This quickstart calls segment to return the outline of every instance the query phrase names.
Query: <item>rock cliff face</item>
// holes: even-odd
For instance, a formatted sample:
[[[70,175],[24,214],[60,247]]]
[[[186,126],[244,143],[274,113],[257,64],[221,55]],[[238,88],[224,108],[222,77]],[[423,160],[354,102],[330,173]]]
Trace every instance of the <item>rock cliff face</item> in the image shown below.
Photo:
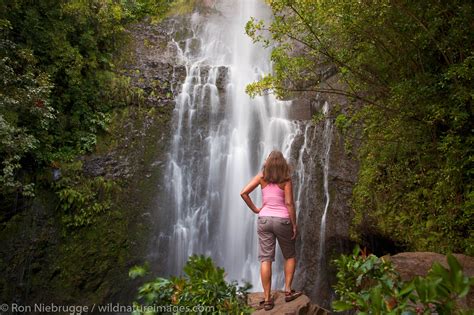
[[[348,104],[346,99],[336,95],[325,94],[305,93],[296,98],[294,102],[297,116],[304,119],[301,123],[303,132],[301,141],[306,141],[306,149],[299,152],[293,152],[292,161],[300,160],[304,167],[304,176],[308,178],[304,182],[303,193],[300,197],[298,220],[300,235],[297,243],[298,251],[298,264],[295,279],[295,286],[303,290],[312,301],[326,308],[330,308],[330,302],[333,298],[332,286],[335,282],[335,271],[331,264],[331,260],[335,259],[341,253],[346,253],[352,250],[353,244],[349,239],[349,228],[352,217],[349,203],[352,192],[352,188],[357,178],[358,164],[354,157],[354,153],[345,149],[345,139],[334,125],[335,115],[334,107],[344,108]],[[318,122],[311,121],[311,116],[323,112],[325,102],[327,107],[324,118]],[[325,228],[321,234],[323,214],[325,209],[328,195],[329,201],[326,211]],[[329,75],[326,80],[336,81],[338,77]],[[326,179],[327,192],[324,188]]]

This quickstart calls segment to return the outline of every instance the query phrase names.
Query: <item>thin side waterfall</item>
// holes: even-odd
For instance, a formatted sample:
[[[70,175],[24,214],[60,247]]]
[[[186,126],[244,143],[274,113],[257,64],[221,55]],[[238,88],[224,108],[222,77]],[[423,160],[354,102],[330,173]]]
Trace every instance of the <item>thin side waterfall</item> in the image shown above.
[[[328,116],[329,110],[329,105],[326,101],[323,106],[323,113],[325,117],[325,123],[323,133],[323,146],[324,154],[321,162],[323,166],[323,183],[325,200],[325,204],[323,214],[321,220],[320,230],[319,247],[319,261],[320,263],[319,270],[321,270],[321,265],[324,260],[324,255],[326,232],[326,219],[329,206],[330,202],[329,185],[328,174],[329,176],[330,158],[330,153],[332,138],[332,130],[333,126],[331,120]]]
[[[290,103],[278,101],[271,96],[251,98],[245,93],[246,85],[259,79],[265,73],[271,72],[269,51],[253,43],[244,32],[246,22],[252,17],[269,19],[270,13],[263,0],[227,1],[216,2],[217,13],[203,17],[196,12],[190,20],[192,35],[188,39],[176,42],[187,75],[176,98],[174,117],[174,133],[165,176],[166,206],[170,223],[160,231],[158,248],[166,252],[166,273],[179,275],[188,257],[193,254],[204,254],[210,256],[225,269],[229,280],[247,281],[253,284],[255,290],[261,290],[257,252],[256,217],[246,206],[238,194],[248,181],[260,171],[264,159],[274,148],[288,154],[298,126],[288,119],[287,113]],[[282,258],[279,252],[274,269],[274,288],[283,288]],[[261,193],[259,188],[251,195],[257,206],[261,205]]]
[[[306,181],[307,171],[306,173],[304,157],[307,153],[308,155],[308,151],[310,144],[310,124],[306,124],[305,126],[301,126],[297,134],[298,135],[303,137],[303,143],[298,153],[298,157],[295,170],[296,174],[297,182],[298,184],[295,190],[295,204],[297,211],[300,210],[303,198],[304,184]],[[304,128],[303,133],[300,129]]]

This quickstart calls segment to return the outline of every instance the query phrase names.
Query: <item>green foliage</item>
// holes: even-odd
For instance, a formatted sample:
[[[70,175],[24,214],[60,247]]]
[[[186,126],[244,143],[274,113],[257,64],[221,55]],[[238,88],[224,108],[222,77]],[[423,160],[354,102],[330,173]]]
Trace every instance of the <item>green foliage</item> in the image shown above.
[[[312,122],[315,124],[317,124],[327,119],[326,115],[321,111],[314,113],[312,117]]]
[[[175,0],[177,1],[173,1],[173,2],[169,9],[168,14],[168,15],[172,16],[177,15],[191,14],[194,9],[196,5],[196,0]]]
[[[134,279],[145,276],[148,272],[148,270],[149,266],[147,265],[143,266],[136,266],[132,267],[129,271],[129,277],[132,279]]]
[[[474,283],[474,278],[470,278],[463,274],[462,268],[456,258],[449,253],[447,257],[449,268],[448,270],[438,263],[434,263],[431,269],[426,277],[417,277],[408,283],[402,281],[390,262],[372,255],[365,255],[357,246],[352,255],[343,255],[338,259],[334,261],[338,269],[337,277],[338,281],[335,287],[339,299],[333,302],[334,311],[356,310],[361,314],[430,314],[434,313],[441,314],[466,314],[470,312],[457,308],[456,299],[465,297]]]
[[[142,310],[149,306],[161,306],[165,305],[174,306],[178,309],[190,311],[194,306],[209,307],[203,313],[215,314],[226,313],[235,314],[250,313],[250,309],[246,304],[246,299],[247,293],[251,286],[247,283],[244,287],[239,287],[236,282],[227,283],[224,278],[225,274],[223,269],[215,266],[211,258],[207,257],[194,255],[190,257],[184,268],[185,276],[179,277],[172,277],[169,279],[159,277],[152,281],[146,283],[139,288],[138,297],[143,305],[137,302],[134,303],[136,311],[133,314],[143,314]],[[139,268],[135,268],[129,272],[134,276],[145,273],[145,269]]]
[[[111,209],[112,203],[111,197],[118,188],[117,183],[112,180],[107,180],[100,176],[92,178],[83,177],[82,168],[82,162],[78,161],[62,165],[61,170],[62,174],[60,179],[53,183],[53,188],[59,199],[59,207],[62,211],[62,218],[64,225],[68,228],[76,228],[86,226],[95,222],[99,215]]]
[[[246,86],[246,92],[250,97],[254,97],[257,95],[261,95],[265,93],[269,93],[271,89],[274,93],[278,93],[279,89],[275,87],[274,82],[274,77],[270,75],[265,75],[262,79],[256,82],[254,82]]]
[[[126,16],[131,20],[136,20],[141,18],[145,16],[149,16],[152,18],[152,22],[157,22],[161,20],[168,12],[170,8],[174,5],[175,0],[128,0],[124,1],[120,1],[122,6],[126,12]]]
[[[381,1],[377,2],[326,0],[317,1],[301,0],[268,0],[274,14],[274,21],[268,24],[253,19],[247,23],[246,32],[255,40],[274,48],[271,59],[274,63],[274,72],[259,82],[251,84],[248,89],[251,94],[267,92],[272,89],[280,97],[290,97],[299,91],[313,91],[345,95],[352,103],[335,122],[347,137],[361,143],[359,157],[361,164],[358,181],[353,192],[353,206],[355,213],[353,235],[356,239],[364,226],[370,224],[382,234],[415,250],[457,251],[473,254],[474,250],[473,153],[474,134],[472,129],[474,88],[474,26],[471,22],[474,14],[473,2],[460,0],[415,2],[411,1]],[[337,80],[320,84],[332,67],[337,67]]]
[[[344,114],[340,114],[336,117],[335,122],[336,127],[344,133],[345,132],[350,128],[350,119]]]
[[[132,103],[129,80],[118,74],[115,63],[116,56],[127,42],[126,25],[146,15],[153,15],[156,19],[164,16],[172,1],[132,0],[114,1],[50,0],[33,2],[24,0],[0,1],[0,156],[2,163],[0,170],[0,195],[5,196],[12,194],[33,195],[34,171],[49,166],[54,162],[73,159],[77,155],[94,150],[98,134],[106,130],[112,109]],[[28,167],[28,177],[21,171]]]
[[[23,182],[19,173],[24,159],[34,159],[40,157],[44,149],[43,143],[49,138],[48,131],[55,112],[48,99],[51,87],[48,75],[38,69],[37,62],[31,50],[22,48],[2,36],[0,41],[0,155],[2,162],[0,169],[0,195],[5,195],[19,190],[25,195],[31,196],[33,192],[33,184]],[[5,20],[0,20],[0,33],[8,34],[11,27],[9,22]]]

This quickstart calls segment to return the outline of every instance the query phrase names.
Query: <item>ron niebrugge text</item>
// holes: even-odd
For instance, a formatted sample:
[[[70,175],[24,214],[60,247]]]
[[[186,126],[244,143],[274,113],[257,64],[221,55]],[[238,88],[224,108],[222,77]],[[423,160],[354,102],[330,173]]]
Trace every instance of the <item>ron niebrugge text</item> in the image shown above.
[[[59,305],[52,303],[50,304],[38,303],[31,305],[23,305],[12,303],[9,309],[11,312],[28,313],[34,312],[43,313],[61,313],[80,314],[84,313],[93,312],[92,307],[84,305]]]
[[[134,311],[139,311],[145,313],[150,312],[161,313],[165,312],[169,313],[188,312],[212,312],[215,310],[214,306],[204,306],[200,305],[192,306],[166,305],[155,305],[151,306],[133,305],[123,305],[110,303],[102,305],[94,304],[92,306],[80,305],[58,305],[53,303],[49,304],[39,303],[31,305],[22,305],[14,303],[10,304],[2,304],[0,311],[6,312],[6,311],[22,313],[67,313],[76,315],[88,313],[130,313]]]

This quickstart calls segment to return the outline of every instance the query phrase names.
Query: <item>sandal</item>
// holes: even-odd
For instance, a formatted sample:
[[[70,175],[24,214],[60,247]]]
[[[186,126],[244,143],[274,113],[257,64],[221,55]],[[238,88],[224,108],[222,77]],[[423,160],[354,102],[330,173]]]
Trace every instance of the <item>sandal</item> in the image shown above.
[[[264,309],[267,311],[271,310],[271,308],[272,310],[274,306],[274,302],[272,298],[268,301],[264,301]]]
[[[254,310],[260,310],[264,308],[264,306],[265,300],[260,300],[262,301],[259,301],[258,306],[257,304],[254,308],[256,309]]]
[[[297,298],[303,294],[303,292],[293,290],[285,292],[285,302],[288,302],[292,301]]]

